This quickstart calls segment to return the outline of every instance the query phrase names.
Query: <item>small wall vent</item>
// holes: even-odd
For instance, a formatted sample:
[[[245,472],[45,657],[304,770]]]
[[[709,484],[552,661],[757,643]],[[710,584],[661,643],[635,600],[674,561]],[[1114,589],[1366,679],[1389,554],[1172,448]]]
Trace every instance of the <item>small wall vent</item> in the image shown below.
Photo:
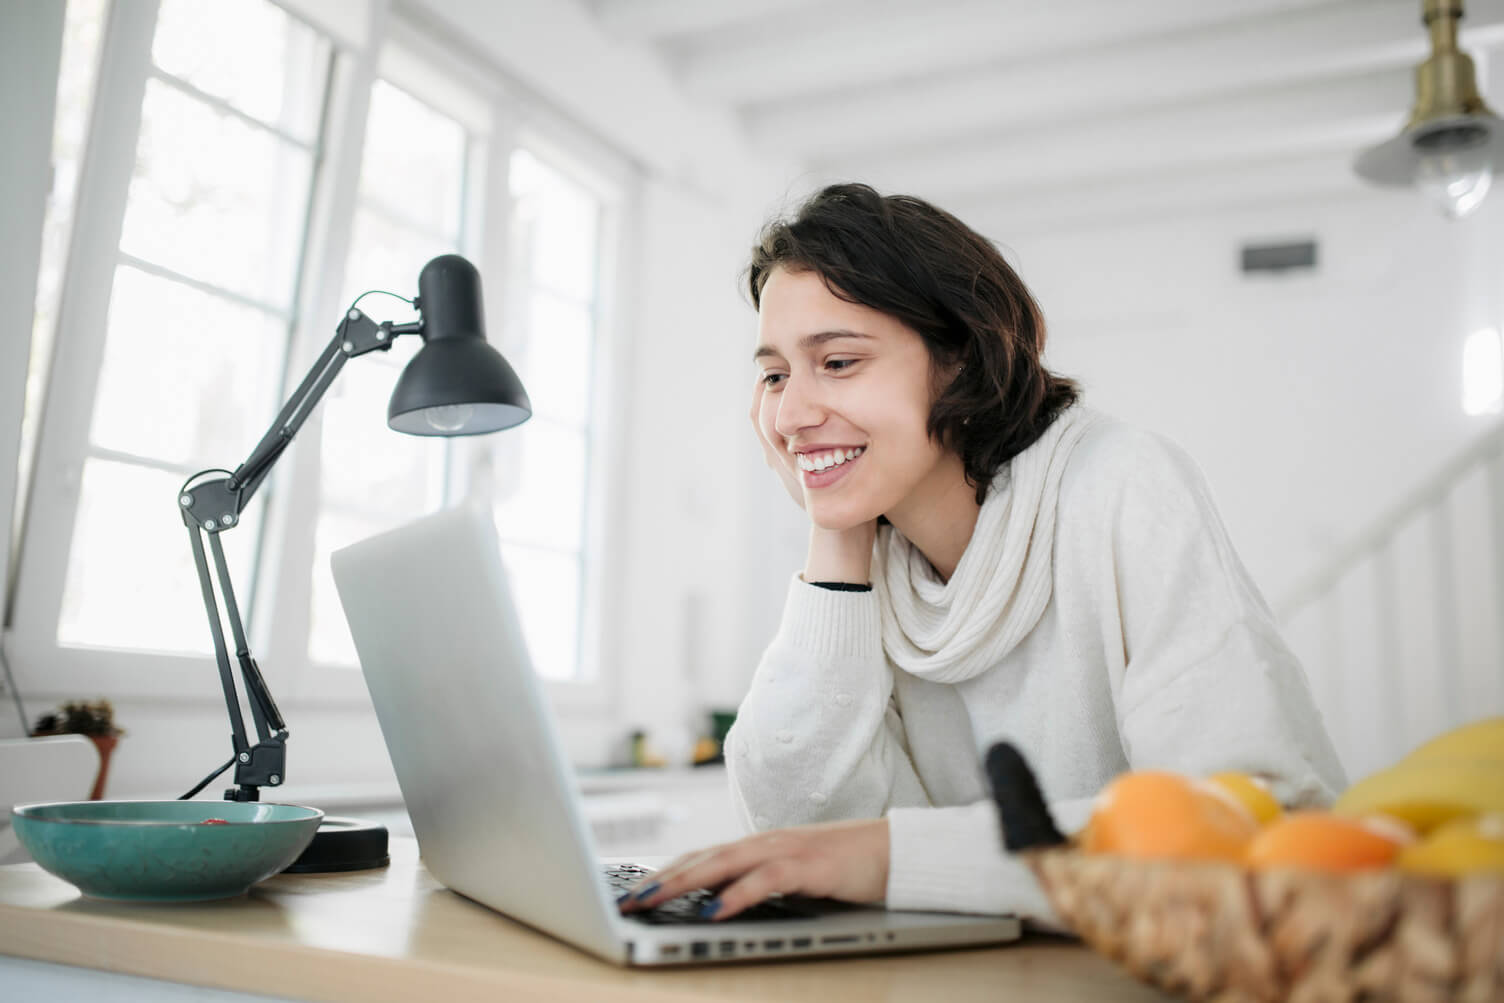
[[[1241,269],[1243,273],[1282,273],[1298,270],[1315,268],[1317,260],[1317,246],[1314,240],[1263,244],[1246,244],[1241,249]]]

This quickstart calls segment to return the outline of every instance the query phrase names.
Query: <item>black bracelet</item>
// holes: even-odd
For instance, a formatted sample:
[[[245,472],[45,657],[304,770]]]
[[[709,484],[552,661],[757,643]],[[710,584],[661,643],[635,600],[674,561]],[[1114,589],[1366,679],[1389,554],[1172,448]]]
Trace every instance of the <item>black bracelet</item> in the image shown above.
[[[832,591],[847,592],[870,592],[873,587],[869,584],[862,584],[843,582],[813,582],[809,584]]]

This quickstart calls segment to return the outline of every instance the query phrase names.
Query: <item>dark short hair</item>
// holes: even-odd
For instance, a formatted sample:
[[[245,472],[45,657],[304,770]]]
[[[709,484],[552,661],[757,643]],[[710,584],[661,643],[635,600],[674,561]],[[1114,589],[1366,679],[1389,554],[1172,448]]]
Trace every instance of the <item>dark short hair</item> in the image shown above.
[[[891,315],[918,333],[928,349],[937,394],[926,426],[929,435],[958,454],[981,503],[992,480],[1005,463],[1038,439],[1059,414],[1079,398],[1076,382],[1049,372],[1041,362],[1046,330],[1041,309],[1024,284],[993,244],[950,214],[915,196],[883,196],[869,185],[848,183],[828,186],[807,200],[792,218],[774,220],[764,227],[747,268],[752,303],[760,308],[761,293],[774,267],[817,272],[835,296]]]

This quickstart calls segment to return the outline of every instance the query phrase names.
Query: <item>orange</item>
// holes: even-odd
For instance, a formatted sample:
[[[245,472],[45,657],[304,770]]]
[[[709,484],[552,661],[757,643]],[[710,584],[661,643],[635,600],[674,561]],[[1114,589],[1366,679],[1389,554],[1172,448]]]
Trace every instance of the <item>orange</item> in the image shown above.
[[[1253,869],[1266,869],[1286,867],[1325,871],[1355,871],[1389,866],[1403,849],[1415,839],[1413,833],[1400,822],[1370,817],[1356,818],[1317,811],[1302,811],[1288,814],[1265,827],[1248,846],[1246,862]]]
[[[1222,772],[1208,778],[1208,782],[1223,790],[1245,808],[1261,826],[1282,815],[1282,808],[1265,781],[1261,778],[1238,772]]]
[[[1203,784],[1169,772],[1144,770],[1121,775],[1104,789],[1080,841],[1082,849],[1090,853],[1111,853],[1143,858],[1191,858],[1239,860],[1258,828],[1250,815],[1222,794]]]

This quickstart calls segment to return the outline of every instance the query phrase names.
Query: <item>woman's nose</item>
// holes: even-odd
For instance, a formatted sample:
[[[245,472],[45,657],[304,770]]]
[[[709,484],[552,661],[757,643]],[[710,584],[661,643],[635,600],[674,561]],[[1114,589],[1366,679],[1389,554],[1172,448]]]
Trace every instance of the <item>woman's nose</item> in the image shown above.
[[[811,382],[791,375],[785,381],[778,398],[778,405],[774,428],[781,435],[792,438],[802,430],[821,424],[825,417],[825,410]]]

